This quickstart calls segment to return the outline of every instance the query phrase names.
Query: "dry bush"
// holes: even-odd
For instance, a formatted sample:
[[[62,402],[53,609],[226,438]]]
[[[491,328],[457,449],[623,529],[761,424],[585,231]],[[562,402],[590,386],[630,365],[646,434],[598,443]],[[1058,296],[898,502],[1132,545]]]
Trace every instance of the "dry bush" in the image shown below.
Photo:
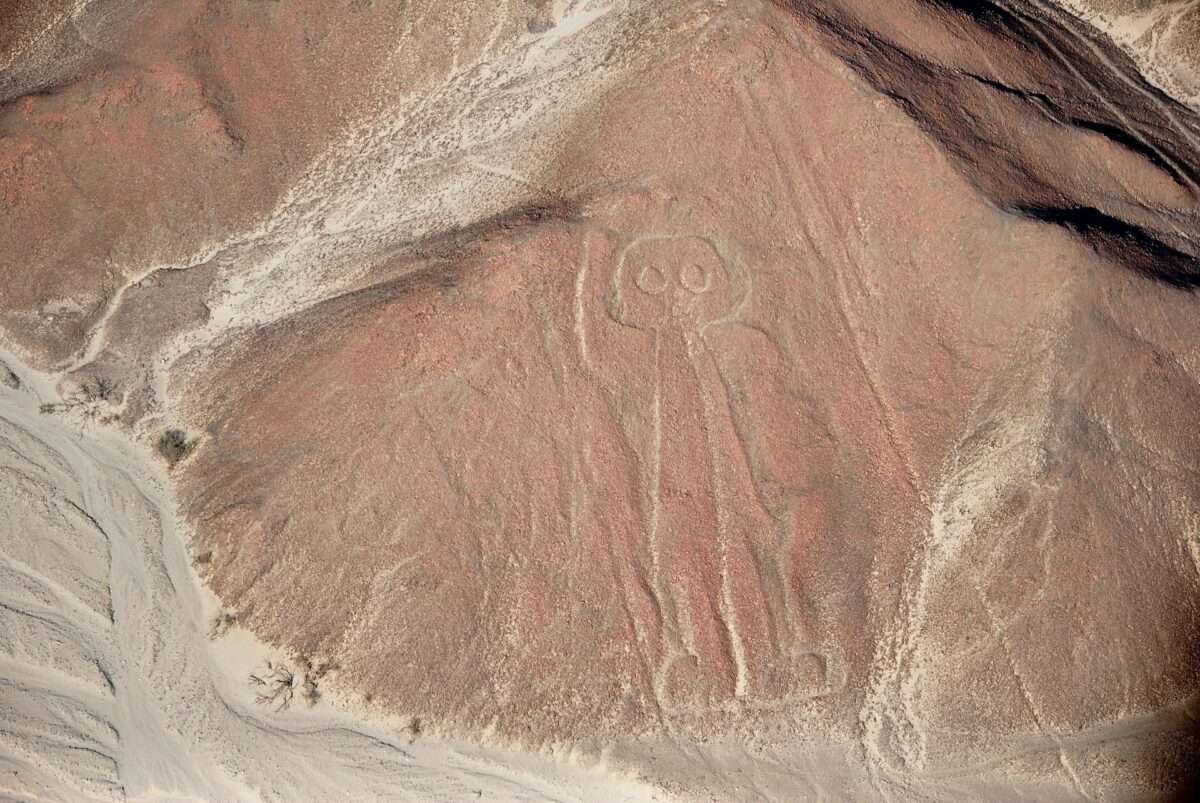
[[[266,661],[266,671],[258,673],[252,673],[249,677],[250,684],[259,690],[255,699],[258,704],[274,706],[277,711],[284,711],[290,706],[298,688],[301,697],[309,707],[315,706],[321,697],[319,683],[329,672],[339,667],[334,661],[323,661],[315,665],[307,658],[302,656],[296,662],[297,668],[295,672],[285,663]]]
[[[210,622],[208,637],[214,640],[223,636],[227,633],[229,629],[237,623],[237,615],[229,611],[221,610],[214,616]]]
[[[189,439],[184,431],[176,428],[172,428],[163,432],[156,445],[157,451],[167,462],[170,469],[191,454],[197,444],[197,439]]]
[[[268,659],[265,663],[266,668],[264,672],[249,674],[249,683],[258,690],[254,701],[261,705],[269,705],[274,706],[276,711],[282,712],[290,706],[294,695],[295,683],[295,675],[285,664],[277,664]]]
[[[86,424],[98,422],[106,424],[115,421],[118,416],[109,412],[118,399],[118,386],[108,378],[96,377],[81,384],[60,403],[43,403],[39,409],[42,414],[63,413],[78,413]]]

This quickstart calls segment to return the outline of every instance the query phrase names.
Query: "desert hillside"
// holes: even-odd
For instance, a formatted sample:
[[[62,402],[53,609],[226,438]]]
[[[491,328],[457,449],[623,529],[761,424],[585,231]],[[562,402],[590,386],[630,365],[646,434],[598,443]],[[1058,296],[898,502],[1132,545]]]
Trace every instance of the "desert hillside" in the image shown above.
[[[0,626],[0,797],[22,800],[1167,801],[1191,799],[1200,753],[1200,314],[1200,3],[1100,0],[241,0],[0,0]]]

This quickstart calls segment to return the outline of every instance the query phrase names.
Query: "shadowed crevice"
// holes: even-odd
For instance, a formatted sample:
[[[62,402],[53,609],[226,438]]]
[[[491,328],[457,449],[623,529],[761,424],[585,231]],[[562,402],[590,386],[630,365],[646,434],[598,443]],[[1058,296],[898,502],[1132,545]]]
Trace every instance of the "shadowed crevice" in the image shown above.
[[[1060,226],[1074,232],[1090,244],[1102,255],[1119,262],[1138,273],[1180,288],[1193,289],[1200,285],[1200,262],[1193,256],[1178,250],[1163,242],[1145,229],[1087,206],[1068,206],[1060,207],[1017,204],[1007,210],[1035,220]]]
[[[1197,115],[1148,85],[1129,59],[1116,52],[1097,55],[1095,38],[1021,0],[922,0],[929,13],[913,23],[922,34],[901,39],[889,29],[879,28],[852,3],[833,0],[817,4],[781,0],[780,5],[815,24],[831,51],[871,87],[893,101],[940,146],[977,190],[1000,210],[1063,228],[1088,243],[1101,255],[1142,276],[1182,289],[1200,285],[1196,244],[1198,171],[1186,127]],[[921,50],[920,41],[962,39],[962,52],[1017,47],[1032,60],[1020,69],[1004,63],[1004,58],[984,59],[987,68],[970,66],[972,59]],[[1096,148],[1099,136],[1124,160],[1104,173],[1110,157]],[[1046,122],[1052,123],[1053,141],[1046,142]]]

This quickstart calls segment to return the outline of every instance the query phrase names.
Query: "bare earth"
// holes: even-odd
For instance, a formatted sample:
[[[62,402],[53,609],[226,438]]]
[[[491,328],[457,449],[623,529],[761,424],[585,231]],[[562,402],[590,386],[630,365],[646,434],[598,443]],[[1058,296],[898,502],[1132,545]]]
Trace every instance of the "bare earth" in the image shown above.
[[[1188,800],[1200,760],[1200,349],[1199,87],[1188,85],[1194,5],[948,0],[259,2],[0,3],[0,360],[2,555],[0,654],[0,794],[20,799],[509,800]],[[264,657],[289,667],[287,706],[254,704]],[[1172,38],[1128,33],[1134,11],[1163,19]],[[321,690],[311,710],[300,701],[309,680]]]

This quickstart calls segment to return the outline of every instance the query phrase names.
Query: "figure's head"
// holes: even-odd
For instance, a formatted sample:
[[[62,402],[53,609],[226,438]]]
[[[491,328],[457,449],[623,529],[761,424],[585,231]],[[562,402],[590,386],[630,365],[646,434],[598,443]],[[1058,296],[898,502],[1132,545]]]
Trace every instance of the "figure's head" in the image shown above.
[[[637,239],[620,254],[615,278],[616,316],[623,323],[641,328],[656,329],[675,323],[681,326],[699,326],[729,315],[744,294],[744,289],[735,279],[726,261],[709,241],[697,236],[672,236]]]

